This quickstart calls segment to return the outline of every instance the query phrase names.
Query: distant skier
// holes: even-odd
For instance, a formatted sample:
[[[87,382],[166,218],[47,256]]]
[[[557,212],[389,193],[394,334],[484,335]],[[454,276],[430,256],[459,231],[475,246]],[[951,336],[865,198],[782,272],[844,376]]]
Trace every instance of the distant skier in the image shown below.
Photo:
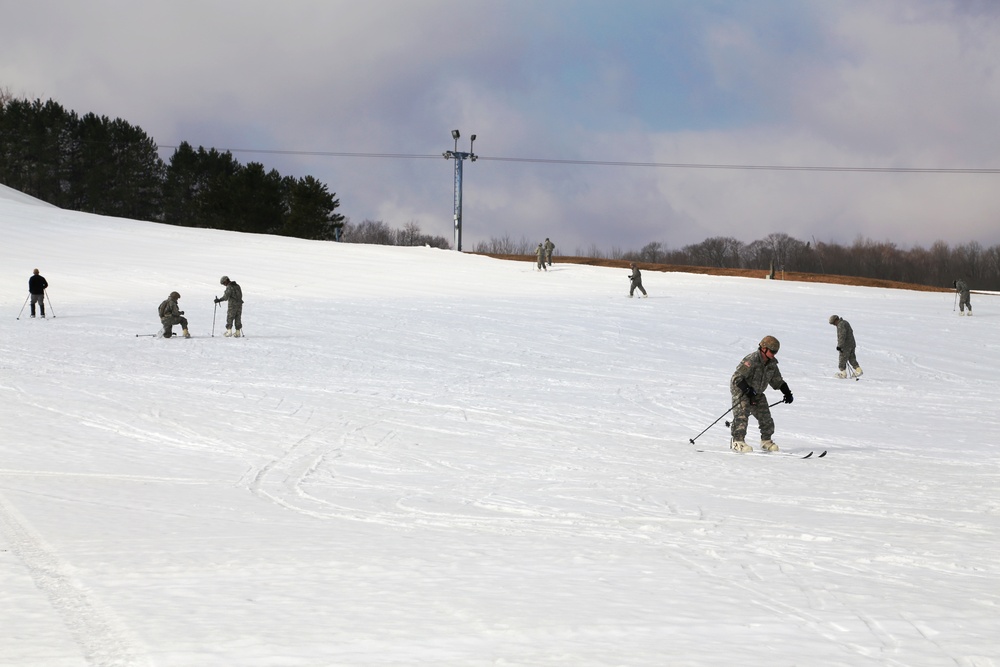
[[[836,348],[839,353],[839,359],[838,363],[839,371],[835,376],[839,378],[847,378],[847,365],[849,362],[856,376],[861,376],[863,372],[858,363],[856,356],[856,343],[852,327],[847,321],[835,314],[829,317],[829,323],[837,327],[837,344]]]
[[[750,414],[757,420],[760,431],[762,449],[771,452],[778,452],[778,446],[771,440],[775,427],[764,392],[767,387],[780,390],[783,394],[785,403],[792,403],[793,395],[781,376],[775,356],[780,346],[779,342],[775,337],[768,335],[761,340],[757,351],[751,353],[742,359],[731,379],[730,387],[733,404],[733,418],[731,424],[731,449],[739,453],[752,452],[752,447],[744,443]]]
[[[542,243],[539,243],[536,249],[537,265],[537,270],[547,270],[545,259],[545,250]]]
[[[215,299],[215,303],[217,304],[223,301],[228,301],[226,328],[225,337],[238,337],[242,336],[242,323],[241,318],[243,303],[241,287],[235,281],[231,281],[227,276],[222,276],[219,283],[226,288],[223,295]],[[235,322],[235,331],[233,331],[233,326]]]
[[[644,297],[647,297],[648,295],[642,284],[641,272],[636,263],[632,262],[630,266],[632,273],[629,277],[631,283],[629,295],[629,298],[633,298],[635,289],[639,289]]]
[[[548,238],[546,238],[544,243],[545,257],[546,262],[549,267],[553,266],[552,265],[552,254],[554,250],[555,246],[553,242]]]
[[[953,282],[953,285],[959,295],[959,306],[960,310],[959,315],[964,316],[966,306],[968,309],[968,316],[973,316],[970,298],[970,290],[968,284],[961,278]]]
[[[188,320],[183,317],[184,311],[179,309],[178,301],[181,295],[174,290],[159,306],[158,311],[163,328],[163,337],[168,338],[172,337],[172,326],[178,324],[182,326],[182,330],[184,338],[190,338],[190,334],[188,330]]]
[[[29,278],[28,282],[30,297],[30,317],[35,319],[36,313],[36,302],[40,307],[40,312],[41,318],[46,318],[44,300],[45,294],[48,284],[44,277],[40,275],[38,268],[33,269],[33,275]]]

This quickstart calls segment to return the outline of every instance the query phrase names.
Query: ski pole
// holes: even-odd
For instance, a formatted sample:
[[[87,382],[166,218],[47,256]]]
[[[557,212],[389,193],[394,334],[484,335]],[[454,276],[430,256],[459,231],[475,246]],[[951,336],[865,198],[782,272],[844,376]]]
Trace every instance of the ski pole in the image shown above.
[[[955,298],[953,306],[953,313],[956,309],[956,308],[958,300],[958,293],[956,290],[955,297]]]
[[[770,408],[778,405],[785,402],[784,399],[782,399],[768,405],[768,408]],[[728,421],[724,423],[727,427],[731,425],[732,424]]]
[[[52,306],[50,297],[48,295],[47,290],[43,293],[45,294],[45,298],[49,301],[49,307],[52,318],[55,318],[54,309]]]
[[[218,301],[216,296],[215,307],[215,309],[213,313],[212,336],[213,338],[214,336],[214,332],[216,320],[216,316],[218,311]]]
[[[159,334],[136,334],[136,337],[155,337]]]
[[[695,440],[705,433],[708,430],[717,423],[730,412],[732,411],[736,404],[734,403],[728,410],[721,415],[713,422],[694,438],[689,439],[690,444],[695,444]]]
[[[31,295],[29,293],[28,297],[26,297],[25,301],[16,319],[19,320],[20,316],[23,312],[23,311],[29,300]]]

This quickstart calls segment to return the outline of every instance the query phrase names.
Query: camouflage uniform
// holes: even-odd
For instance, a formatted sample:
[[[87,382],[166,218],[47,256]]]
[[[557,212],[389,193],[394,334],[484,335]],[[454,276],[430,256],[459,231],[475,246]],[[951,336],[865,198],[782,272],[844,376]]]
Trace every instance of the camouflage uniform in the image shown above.
[[[224,283],[226,287],[222,296],[216,299],[216,303],[224,301],[228,302],[227,312],[226,329],[231,330],[234,324],[237,331],[241,331],[242,327],[241,315],[243,303],[241,287],[235,282],[226,278]]]
[[[961,279],[957,279],[954,284],[956,290],[960,295],[959,302],[960,314],[964,314],[965,308],[967,307],[971,316],[972,312],[970,296],[970,291],[969,287],[965,281]]]
[[[177,301],[181,296],[176,292],[172,292],[159,306],[158,311],[163,329],[163,336],[167,338],[172,337],[172,326],[176,324],[181,324],[185,336],[190,336],[187,332],[188,326],[188,320],[182,316],[184,311],[180,310]]]
[[[847,321],[839,317],[836,323],[837,331],[837,349],[839,352],[839,371],[845,371],[848,363],[850,363],[852,368],[858,368],[859,364],[856,357],[856,343],[852,327]]]
[[[632,273],[629,277],[631,281],[629,296],[632,297],[636,289],[640,290],[644,297],[648,295],[642,284],[641,271],[634,262],[630,266]]]
[[[547,237],[544,244],[545,255],[545,259],[548,266],[552,266],[552,253],[555,247],[553,242]]]
[[[536,249],[537,263],[537,270],[547,270],[545,259],[545,250],[542,243],[539,243]]]
[[[777,358],[765,359],[759,350],[744,357],[731,378],[730,386],[733,403],[733,419],[731,423],[731,433],[734,440],[744,441],[748,426],[749,414],[753,415],[758,423],[762,441],[771,439],[775,428],[764,392],[768,386],[774,389],[788,388],[779,372]],[[742,379],[757,393],[753,403],[739,386]]]

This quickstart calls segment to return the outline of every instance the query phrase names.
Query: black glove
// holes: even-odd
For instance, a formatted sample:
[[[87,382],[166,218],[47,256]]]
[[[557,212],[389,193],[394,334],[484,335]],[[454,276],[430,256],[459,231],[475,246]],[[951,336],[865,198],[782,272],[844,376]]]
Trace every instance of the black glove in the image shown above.
[[[633,279],[633,275],[629,275],[628,277],[631,281]]]
[[[751,404],[755,403],[758,396],[758,392],[748,385],[745,379],[741,379],[737,384],[738,387],[749,400]]]
[[[220,299],[216,298],[214,299],[214,303],[218,304],[220,301]]]
[[[783,402],[789,404],[793,403],[793,396],[791,391],[786,382],[782,384],[779,388],[783,395]]]
[[[841,351],[841,347],[839,346],[837,346],[836,349],[838,352]]]
[[[181,315],[184,315],[184,311],[179,311],[180,316]]]

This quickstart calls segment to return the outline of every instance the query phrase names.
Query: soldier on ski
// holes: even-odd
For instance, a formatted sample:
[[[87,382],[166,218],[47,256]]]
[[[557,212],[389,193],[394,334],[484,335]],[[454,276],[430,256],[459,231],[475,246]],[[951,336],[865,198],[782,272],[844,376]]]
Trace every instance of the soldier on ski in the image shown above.
[[[632,273],[629,277],[631,283],[629,297],[632,298],[636,289],[639,289],[644,297],[647,297],[648,295],[642,284],[641,272],[636,263],[631,261],[630,268]]]
[[[793,395],[781,376],[775,356],[780,346],[779,342],[775,337],[768,335],[761,340],[757,350],[744,357],[731,378],[730,387],[733,403],[733,419],[731,423],[731,449],[741,453],[753,451],[752,447],[744,443],[750,414],[757,420],[760,431],[762,449],[771,452],[778,452],[778,446],[771,440],[775,427],[764,392],[768,386],[783,393],[785,403],[792,403]]]
[[[40,275],[39,269],[35,268],[33,271],[33,275],[29,278],[28,282],[30,297],[30,318],[36,317],[36,302],[40,307],[40,312],[41,318],[46,318],[44,298],[48,284],[44,277]]]
[[[960,278],[953,282],[953,285],[959,295],[959,306],[960,310],[959,315],[964,317],[966,306],[968,309],[968,315],[972,317],[972,311],[970,297],[970,290],[968,284],[962,279]]]
[[[219,283],[225,287],[224,294],[220,297],[215,298],[215,303],[217,304],[223,301],[228,301],[226,328],[225,337],[238,337],[242,336],[242,323],[241,318],[243,302],[241,288],[235,281],[231,281],[227,276],[222,276]],[[233,326],[235,322],[235,331],[233,331]]]
[[[858,363],[856,356],[856,343],[852,327],[847,321],[835,314],[829,318],[829,323],[837,327],[837,344],[836,348],[839,353],[839,359],[838,363],[839,371],[836,375],[839,378],[847,378],[847,365],[849,362],[856,376],[861,376],[863,372]]]
[[[545,261],[550,268],[552,265],[552,253],[555,247],[554,243],[548,238],[546,238],[544,243],[545,257]]]
[[[545,251],[543,243],[539,243],[536,249],[537,266],[537,270],[547,270],[545,259]]]
[[[159,306],[158,311],[163,328],[163,337],[168,338],[172,337],[172,326],[178,324],[182,326],[182,330],[184,338],[190,338],[190,334],[188,330],[188,320],[183,317],[184,311],[179,309],[178,301],[181,295],[174,290]]]

